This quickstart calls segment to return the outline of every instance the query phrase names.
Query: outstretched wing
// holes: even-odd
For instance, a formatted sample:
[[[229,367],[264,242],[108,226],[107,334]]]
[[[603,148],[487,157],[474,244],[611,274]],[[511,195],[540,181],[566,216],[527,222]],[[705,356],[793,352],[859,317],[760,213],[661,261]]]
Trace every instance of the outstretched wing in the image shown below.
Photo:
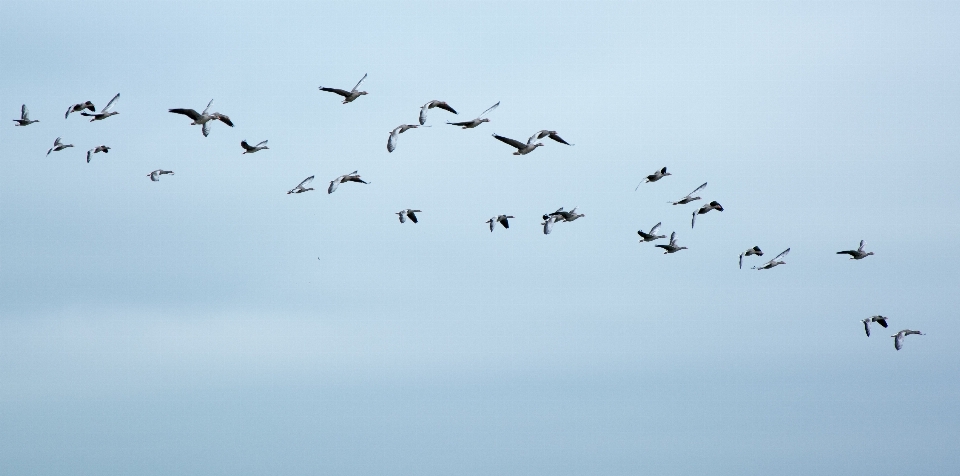
[[[118,99],[120,95],[118,92],[110,101],[101,111],[101,114],[103,114],[111,111],[114,105]]]
[[[29,120],[29,111],[26,106],[27,105],[23,104],[21,110],[21,119],[24,120]]]
[[[858,251],[862,252],[865,244],[865,241],[863,240],[861,240],[859,246]]]
[[[870,337],[869,319],[863,319],[862,321],[864,325],[865,332],[867,337]]]
[[[320,87],[319,89],[322,91],[335,93],[344,97],[347,97],[351,95],[351,92],[336,88]]]
[[[567,142],[560,137],[556,132],[549,132],[548,137],[557,142],[567,145],[572,145]]]
[[[398,136],[397,128],[392,131],[388,139],[387,148],[388,152],[392,153],[395,150]]]
[[[174,109],[169,109],[169,112],[174,113],[185,115],[189,117],[195,121],[201,118],[201,114],[196,113],[196,111],[192,109],[180,108],[176,108]]]
[[[210,127],[211,121],[207,121],[202,124],[202,128],[201,130],[204,137],[208,136],[210,131]]]
[[[219,113],[215,113],[215,118],[226,124],[231,127],[234,127],[234,125],[228,116]]]
[[[498,102],[486,110],[477,117],[478,120],[488,113],[497,108],[500,104],[499,100]]]
[[[330,182],[330,184],[328,188],[328,194],[332,193],[337,189],[340,182],[343,177],[342,176],[337,178]]]
[[[784,257],[790,252],[790,248],[788,248],[782,252],[778,255],[772,260],[770,261],[776,261]]]
[[[501,141],[518,149],[523,149],[527,147],[527,144],[522,143],[513,139],[508,138],[494,134],[492,136]]]
[[[424,125],[425,123],[427,112],[432,101],[430,101],[422,106],[421,111],[419,117],[419,123],[420,125]]]
[[[298,186],[298,188],[308,184],[313,181],[314,177],[315,176],[310,176],[302,181]]]
[[[242,140],[240,145],[246,150],[248,151],[252,151],[255,150],[255,147],[251,146],[244,140]]]
[[[742,263],[744,255],[742,252],[739,256],[739,268],[742,269]]]
[[[652,235],[656,234],[656,232],[660,229],[662,222],[658,222],[650,231],[649,234]]]
[[[453,123],[455,122],[447,122],[447,124],[458,126],[466,126],[471,124],[475,121],[470,120],[472,121],[459,122]]]
[[[354,87],[351,92],[355,92],[359,86],[367,76],[366,72],[363,77],[358,82]]]
[[[707,182],[705,182],[705,183],[701,185],[687,195],[687,197],[689,197],[703,189],[707,186]]]

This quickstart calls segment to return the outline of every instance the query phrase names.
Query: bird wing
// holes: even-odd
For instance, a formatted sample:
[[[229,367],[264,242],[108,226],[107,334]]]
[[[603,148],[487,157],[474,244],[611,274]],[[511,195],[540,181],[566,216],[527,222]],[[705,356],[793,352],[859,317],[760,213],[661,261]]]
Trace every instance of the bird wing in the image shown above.
[[[675,232],[672,232],[670,237],[670,241],[669,243],[670,245],[674,245],[675,243]]]
[[[250,146],[245,140],[243,140],[240,145],[246,150],[248,151],[252,151],[255,150],[255,147]]]
[[[259,148],[266,145],[268,142],[268,140],[264,140],[256,145],[255,147]]]
[[[659,229],[661,226],[662,222],[658,222],[650,231],[649,233],[650,235],[654,235]]]
[[[457,111],[450,106],[445,102],[442,101],[438,103],[433,106],[444,110],[445,110],[454,114],[458,114]]]
[[[91,149],[90,151],[89,149],[86,155],[86,162],[89,163],[90,163],[91,159],[91,156],[94,151],[94,149]]]
[[[894,341],[895,349],[899,351],[902,347],[902,343],[903,339],[904,336],[903,331],[897,333],[894,337]]]
[[[508,218],[512,218],[513,217],[505,216],[498,220],[504,228],[508,229],[509,227],[509,223]]]
[[[344,176],[341,176],[337,178],[330,182],[330,184],[328,188],[328,194],[330,194],[334,192],[337,188],[343,177]]]
[[[695,220],[697,215],[697,211],[694,211],[692,215],[691,228],[694,228]]]
[[[867,337],[871,337],[870,336],[869,319],[863,319],[862,321],[864,325],[865,332]]]
[[[366,72],[364,75],[353,88],[351,92],[355,92],[359,86],[365,79],[367,76]]]
[[[460,122],[453,123],[455,122],[447,122],[447,124],[458,126],[465,126],[473,123],[475,121],[473,120],[470,121]]]
[[[863,240],[861,240],[860,243],[858,250],[858,251],[862,252],[865,244],[865,241]]]
[[[774,258],[771,262],[776,261],[783,257],[784,257],[790,252],[790,248],[788,248],[782,252]]]
[[[493,232],[494,230],[494,226],[497,220],[495,219],[497,218],[492,218],[486,221],[487,224],[488,222],[490,231]]]
[[[488,113],[497,108],[500,104],[499,100],[498,103],[495,104],[486,110],[477,117],[478,120]]]
[[[418,212],[420,210],[408,210],[406,214],[414,223],[418,223],[418,220],[414,212]]]
[[[208,103],[204,110],[203,109],[202,115],[204,115],[208,114],[208,112],[213,102],[213,99],[211,99]]]
[[[169,112],[174,113],[185,115],[189,117],[195,121],[200,119],[201,115],[192,109],[180,108],[176,108],[174,109],[169,109]]]
[[[879,323],[882,327],[886,328],[889,326],[888,325],[885,318],[881,316],[878,316],[874,318],[875,322]]]
[[[347,97],[351,95],[351,92],[336,88],[320,87],[319,89],[322,91],[335,93],[344,97]]]
[[[494,134],[492,136],[501,141],[518,149],[518,150],[526,148],[527,144],[522,143],[513,139],[508,138]]]
[[[707,186],[707,182],[705,182],[705,183],[701,185],[687,195],[687,197],[691,197],[694,194],[705,188]]]
[[[116,102],[121,94],[117,93],[110,101],[101,111],[101,115],[111,111],[113,106]]]
[[[433,102],[434,101],[430,101],[422,106],[421,111],[419,117],[419,124],[424,125],[425,123],[427,112],[429,108],[429,107]]]
[[[231,127],[234,127],[234,125],[228,116],[223,114],[217,113],[216,112],[215,117],[215,118],[226,124]]]
[[[392,153],[395,149],[398,136],[398,131],[399,127],[392,131],[388,139],[387,148],[388,152]]]
[[[55,139],[54,146],[55,147],[59,145],[61,145],[61,137],[59,137]]]
[[[742,252],[739,256],[739,268],[742,269],[742,262],[744,255]]]
[[[202,124],[202,133],[205,138],[209,135],[211,121],[207,121]]]
[[[24,104],[23,103],[21,110],[21,119],[24,120],[29,120],[29,111],[26,105]]]
[[[73,110],[74,106],[70,106],[66,112],[65,115],[65,119],[67,119],[70,113],[74,111]]]
[[[544,227],[544,234],[550,234],[552,231],[553,224],[555,221],[555,217],[551,216],[543,223]]]
[[[847,251],[842,251],[835,253],[838,254],[846,254],[852,256],[856,256],[857,254],[857,252],[853,250],[845,250]]]

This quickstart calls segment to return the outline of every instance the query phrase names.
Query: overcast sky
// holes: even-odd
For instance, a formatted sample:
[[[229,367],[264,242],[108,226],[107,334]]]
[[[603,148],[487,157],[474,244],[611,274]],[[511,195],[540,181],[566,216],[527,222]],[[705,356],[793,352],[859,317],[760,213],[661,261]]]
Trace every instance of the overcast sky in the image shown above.
[[[311,475],[960,474],[960,320],[960,225],[955,178],[960,175],[960,4],[953,2],[274,2],[3,2],[0,10],[0,240],[0,466],[16,475]],[[523,141],[541,128],[555,130],[574,147],[552,142],[523,157],[490,136],[495,133]],[[170,107],[202,109],[210,100],[237,125],[213,124],[208,138]],[[422,103],[445,99],[459,114],[431,109],[426,127],[403,133],[395,153],[385,151],[390,129],[416,120]],[[689,249],[667,256],[635,234],[660,222]],[[88,99],[100,109],[118,92],[117,115],[95,123],[64,110]],[[701,196],[725,207],[689,222],[696,204],[670,205],[705,181]],[[576,207],[586,216],[542,234],[541,214]],[[319,85],[350,89],[365,73],[364,96],[347,105]],[[470,119],[500,100],[488,123],[463,131],[444,122]],[[325,193],[329,180],[355,170],[367,181]],[[862,241],[877,254],[859,262],[834,254]],[[860,318],[889,315],[891,326],[865,337]],[[907,328],[924,331],[895,352],[890,335]],[[749,270],[789,247],[786,265],[763,271]],[[673,175],[633,191],[643,177],[666,165]],[[514,215],[510,229],[489,230],[485,221],[498,214]],[[243,141],[269,140],[270,149],[241,156]],[[295,195],[284,193],[312,174],[316,191]],[[399,224],[395,211],[419,208],[419,223]],[[738,253],[756,244],[766,253],[737,266]],[[13,127],[25,102],[37,124]],[[113,148],[86,164],[85,151],[103,143]],[[76,147],[45,155],[57,136]],[[176,172],[153,183],[145,176],[159,167]]]

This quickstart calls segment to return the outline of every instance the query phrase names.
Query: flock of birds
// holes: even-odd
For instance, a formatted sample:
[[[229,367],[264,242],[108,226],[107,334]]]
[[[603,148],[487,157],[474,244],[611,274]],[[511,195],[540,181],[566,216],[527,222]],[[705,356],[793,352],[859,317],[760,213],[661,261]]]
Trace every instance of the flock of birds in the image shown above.
[[[211,111],[212,99],[201,113],[193,109],[181,108],[168,109],[170,113],[185,115],[193,121],[189,125],[199,125],[204,138],[208,136],[214,123],[218,121],[230,127],[234,127],[232,120],[225,114]],[[392,153],[397,147],[399,135],[412,129],[426,126],[428,111],[436,108],[458,115],[456,110],[445,101],[431,100],[421,107],[417,124],[402,124],[390,131],[387,143],[387,152]],[[494,138],[516,149],[513,155],[526,155],[545,145],[540,140],[548,138],[561,144],[573,146],[551,130],[540,130],[523,142],[493,133]],[[93,121],[100,121],[119,114],[114,108],[120,96],[118,92],[99,113],[91,101],[74,104],[67,109],[64,119],[77,112]],[[585,216],[574,208],[566,212],[562,207],[555,211],[542,215],[543,234],[550,234],[555,223],[569,223]],[[369,93],[357,89],[367,77],[366,73],[350,91],[336,88],[320,87],[321,91],[335,93],[343,98],[342,104],[348,104]],[[485,116],[500,106],[498,102],[472,120],[446,123],[466,129],[473,129],[491,120]],[[334,193],[340,184],[351,182],[367,184],[356,171],[332,179],[327,189],[328,194]],[[714,210],[722,213],[725,209],[716,201],[710,201],[692,212],[691,229],[695,227],[697,216],[706,214]],[[663,223],[659,222],[648,231],[639,230],[640,243],[653,242],[667,237],[658,233]],[[667,202],[675,206],[702,200],[697,194],[707,187],[706,181],[681,199]],[[774,258],[761,265],[751,267],[756,270],[767,270],[786,263],[783,259],[791,251],[788,247]],[[664,250],[664,254],[671,254],[688,248],[677,244],[676,231],[670,234],[669,243],[654,245]],[[511,215],[500,214],[485,221],[492,233],[497,224],[509,230],[509,219],[516,218]],[[861,260],[875,253],[864,251],[865,242],[861,240],[857,250],[844,250],[836,253],[848,255],[854,260]],[[422,210],[408,208],[395,212],[401,224],[408,220],[418,224],[417,214]],[[664,167],[647,176],[636,188],[635,192],[645,183],[657,182],[672,174]],[[889,318],[877,315],[862,320],[866,334],[870,337],[870,323],[876,323],[887,329]],[[895,350],[901,350],[906,335],[923,334],[917,330],[905,329],[893,334]],[[40,121],[30,118],[30,113],[25,103],[21,108],[21,119],[13,119],[17,126],[28,126]],[[269,149],[266,139],[252,146],[244,139],[240,144],[245,154]],[[315,190],[308,186],[315,178],[312,174],[286,193],[299,194]],[[754,246],[739,254],[739,266],[742,270],[744,258],[765,255],[759,246]],[[75,147],[71,144],[64,144],[58,136],[46,155]],[[85,161],[90,162],[95,153],[108,153],[111,148],[105,145],[99,145],[87,151]],[[173,171],[158,169],[147,174],[151,181],[158,182],[162,175],[174,175]]]

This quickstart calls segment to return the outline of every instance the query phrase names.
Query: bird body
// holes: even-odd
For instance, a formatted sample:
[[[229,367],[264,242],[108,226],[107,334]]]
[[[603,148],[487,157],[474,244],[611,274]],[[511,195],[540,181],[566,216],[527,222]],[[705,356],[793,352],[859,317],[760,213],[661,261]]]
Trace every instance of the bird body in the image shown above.
[[[240,145],[245,151],[241,154],[254,153],[261,150],[269,149],[270,148],[266,145],[269,141],[265,140],[253,146],[249,145],[244,139]]]
[[[99,121],[120,113],[112,110],[114,106],[120,95],[118,92],[100,112],[95,112],[91,113],[83,112],[79,113],[83,116],[92,117],[91,122],[95,121]]]
[[[691,227],[692,228],[694,227],[696,216],[700,214],[705,214],[712,210],[724,211],[723,207],[716,201],[711,201],[711,202],[702,206],[697,210],[693,212],[692,216]]]
[[[871,322],[876,322],[886,329],[888,327],[887,320],[888,318],[881,315],[875,315],[861,320],[864,325],[865,332],[868,338],[871,334],[869,324]]]
[[[766,269],[770,269],[777,266],[783,264],[787,264],[779,259],[783,258],[790,252],[790,248],[788,248],[782,252],[773,259],[769,261],[763,265],[759,267],[754,266],[752,269],[762,270]]]
[[[48,155],[52,152],[59,151],[63,150],[67,148],[74,147],[72,144],[63,144],[60,137],[55,139],[53,147],[49,149],[46,155]]]
[[[455,110],[445,102],[437,100],[432,100],[422,106],[421,111],[419,117],[419,124],[424,126],[426,119],[428,109],[439,108],[445,110],[454,114],[458,114],[456,110]]]
[[[641,238],[640,242],[649,242],[654,241],[661,238],[665,238],[665,235],[656,235],[662,223],[663,222],[659,222],[651,228],[649,232],[644,232],[642,229],[637,232]]]
[[[873,252],[864,252],[863,249],[865,245],[864,240],[861,240],[858,250],[849,250],[837,252],[837,254],[845,254],[850,255],[852,260],[859,260],[874,254]]]
[[[900,330],[896,335],[890,336],[894,338],[894,346],[897,351],[901,350],[904,338],[908,335],[915,334],[920,335],[924,335],[922,332],[908,329]]]
[[[89,101],[85,101],[84,103],[79,103],[69,107],[65,114],[65,120],[72,112],[80,112],[86,109],[92,112],[96,111],[95,107],[93,103]]]
[[[24,103],[21,108],[21,119],[14,119],[13,121],[18,123],[14,126],[25,126],[29,125],[33,123],[39,122],[39,120],[31,120],[29,116],[29,110]]]
[[[314,179],[313,175],[304,180],[294,188],[287,192],[287,194],[298,193],[296,194],[303,193],[308,191],[315,190],[312,188],[305,188],[304,186],[310,183]]]
[[[156,182],[160,180],[160,176],[166,174],[174,175],[174,171],[168,171],[160,169],[154,171],[147,175],[150,179],[152,181]]]
[[[103,145],[101,145],[87,151],[86,159],[87,163],[90,163],[93,154],[102,152],[105,153],[109,153],[110,147]]]
[[[368,182],[362,180],[358,174],[358,171],[355,171],[349,174],[342,175],[331,181],[328,190],[328,194],[333,193],[337,188],[340,183],[352,182],[356,182],[360,183],[367,184]]]
[[[342,89],[325,87],[320,87],[319,90],[326,92],[332,92],[341,96],[344,98],[342,104],[346,104],[355,100],[360,96],[369,94],[365,91],[358,91],[357,89],[362,82],[367,77],[366,73],[350,92]]]
[[[169,112],[184,115],[192,119],[191,125],[201,125],[201,130],[204,137],[208,137],[210,130],[210,125],[211,121],[218,120],[231,127],[234,127],[234,125],[229,117],[223,114],[216,112],[210,113],[209,110],[212,104],[213,100],[212,98],[202,113],[197,113],[194,109],[182,108],[169,109]]]
[[[686,247],[676,245],[676,233],[672,231],[669,243],[665,245],[659,244],[654,246],[661,248],[665,250],[664,254],[670,254],[674,253],[683,249],[689,249]]]
[[[405,209],[395,213],[399,216],[400,223],[405,223],[408,217],[413,223],[418,223],[418,219],[415,213],[421,212],[421,210]]]
[[[742,270],[742,263],[744,256],[763,256],[763,252],[761,250],[758,246],[754,246],[740,254],[739,259],[739,266]]]
[[[487,113],[493,110],[499,106],[500,101],[486,110],[480,115],[477,118],[470,121],[451,123],[453,122],[448,122],[447,124],[458,126],[461,126],[462,129],[474,128],[485,122],[490,122],[489,119],[484,117]]]
[[[509,229],[509,224],[508,219],[513,218],[515,216],[499,215],[489,219],[485,223],[489,224],[490,231],[493,232],[496,223],[500,223],[504,228]]]

